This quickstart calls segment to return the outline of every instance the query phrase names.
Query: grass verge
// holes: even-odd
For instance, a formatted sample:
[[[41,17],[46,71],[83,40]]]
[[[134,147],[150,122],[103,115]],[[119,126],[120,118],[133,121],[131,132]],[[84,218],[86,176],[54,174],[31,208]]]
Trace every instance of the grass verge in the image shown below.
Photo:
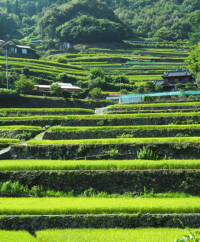
[[[0,165],[0,170],[134,170],[157,169],[200,169],[200,160],[176,160],[170,159],[172,160],[55,160],[1,160]]]
[[[113,214],[128,213],[132,214],[141,213],[149,213],[153,214],[160,213],[200,213],[200,198],[192,197],[193,198],[137,198],[136,199],[130,198],[63,198],[0,198],[0,215],[42,215],[49,214],[53,215],[58,214]]]

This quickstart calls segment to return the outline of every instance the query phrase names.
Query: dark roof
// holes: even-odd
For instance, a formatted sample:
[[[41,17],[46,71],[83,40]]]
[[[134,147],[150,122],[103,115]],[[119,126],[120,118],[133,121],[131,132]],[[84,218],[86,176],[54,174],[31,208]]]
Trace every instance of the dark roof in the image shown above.
[[[187,70],[185,71],[168,71],[164,73],[163,77],[169,77],[184,76],[191,76],[190,72]]]

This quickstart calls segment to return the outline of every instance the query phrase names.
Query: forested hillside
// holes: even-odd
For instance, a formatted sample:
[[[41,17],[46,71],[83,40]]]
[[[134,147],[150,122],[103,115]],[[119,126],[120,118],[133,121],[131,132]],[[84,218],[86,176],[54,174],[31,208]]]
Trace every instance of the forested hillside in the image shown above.
[[[191,38],[191,43],[195,44],[199,39],[200,13],[199,15],[200,1],[196,0],[103,0],[75,0],[71,1],[67,0],[42,0],[36,1],[31,0],[27,1],[23,0],[0,0],[0,39],[20,39],[27,36],[31,39],[38,39],[45,38],[49,40],[53,39],[57,39],[61,41],[67,41],[71,43],[83,43],[88,42],[92,43],[99,42],[118,42],[124,39],[130,38],[135,40],[144,38],[159,41],[183,41]]]

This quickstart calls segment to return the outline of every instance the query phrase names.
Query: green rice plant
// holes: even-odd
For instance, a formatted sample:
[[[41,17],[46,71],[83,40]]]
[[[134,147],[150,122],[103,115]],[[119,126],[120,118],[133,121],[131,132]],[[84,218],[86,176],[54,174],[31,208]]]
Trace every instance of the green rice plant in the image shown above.
[[[43,128],[39,126],[27,126],[19,125],[21,126],[17,125],[12,125],[10,126],[0,126],[0,130],[40,130]]]
[[[107,108],[128,108],[135,107],[139,108],[144,107],[160,107],[164,106],[162,107],[169,106],[187,106],[200,105],[200,102],[184,102],[180,103],[161,103],[145,104],[132,104],[126,105],[128,104],[123,104],[119,105],[119,104],[107,106]]]
[[[79,112],[92,113],[93,115],[94,111],[94,110],[89,109],[75,108],[2,108],[4,109],[0,109],[0,112],[28,112],[26,113],[31,112],[51,112],[49,113],[54,112],[75,112],[73,113]]]
[[[128,229],[116,228],[114,229],[57,229],[51,229],[36,232],[36,237],[39,241],[48,242],[55,242],[59,241],[66,242],[86,242],[90,241],[101,242],[131,242],[129,241],[136,242],[146,242],[144,241],[153,242],[172,242],[178,237],[182,237],[187,233],[187,229],[169,228],[146,228]],[[191,232],[195,232],[196,229],[191,229]]]
[[[4,138],[0,138],[0,144],[11,144],[18,143],[21,141],[18,139],[12,139]]]
[[[82,198],[84,197],[78,198],[49,198],[43,197],[45,198],[0,198],[0,215],[39,215],[52,214],[50,215],[59,214],[115,214],[128,213],[132,214],[141,213],[148,213],[152,214],[159,213],[200,213],[200,198],[196,197],[180,198],[125,198]]]
[[[37,119],[42,120],[62,120],[67,118],[67,116],[58,115],[60,116],[52,115],[45,116],[41,115],[41,116],[34,115],[30,116],[20,117],[0,117],[0,121],[3,120],[39,120]]]
[[[55,131],[79,131],[100,130],[98,131],[105,130],[130,130],[145,129],[149,130],[154,129],[200,129],[200,124],[195,124],[193,125],[150,125],[132,126],[94,126],[76,127],[58,126],[52,127],[51,126],[50,131],[54,132]]]
[[[100,115],[96,116],[88,115],[69,115],[68,114],[67,119],[98,119],[109,118],[107,119],[116,118],[130,118],[147,117],[170,117],[187,116],[199,116],[200,114],[200,112],[188,112],[182,113],[178,112],[176,113],[148,113],[130,114],[124,114]]]
[[[138,159],[147,160],[158,160],[159,156],[154,154],[153,155],[153,151],[149,149],[147,150],[143,145],[143,151],[141,148],[138,152],[137,150],[137,155]]]
[[[29,232],[25,231],[12,231],[0,230],[0,234],[1,242],[23,242],[21,241],[28,242],[38,242],[38,239],[31,235]]]
[[[69,145],[78,144],[105,144],[124,143],[173,143],[182,142],[180,143],[187,142],[200,142],[200,137],[166,137],[162,138],[129,138],[121,139],[123,138],[101,139],[95,139],[75,140],[31,140],[26,142],[27,145],[66,145],[71,144]]]
[[[200,160],[176,160],[171,159],[167,160],[55,160],[1,160],[0,165],[0,170],[134,170],[157,169],[200,169]]]

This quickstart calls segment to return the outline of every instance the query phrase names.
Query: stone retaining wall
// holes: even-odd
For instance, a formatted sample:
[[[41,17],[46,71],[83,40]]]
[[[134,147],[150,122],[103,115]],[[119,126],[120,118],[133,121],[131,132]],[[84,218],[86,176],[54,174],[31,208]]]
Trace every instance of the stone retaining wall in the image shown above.
[[[152,227],[157,228],[161,227],[176,228],[183,228],[179,220],[181,220],[185,227],[196,228],[200,228],[200,214],[145,214],[140,213],[136,214],[106,215],[60,215],[51,215],[15,216],[4,216],[0,217],[0,230],[27,230],[32,233],[38,230],[41,230],[55,228],[59,229],[70,228],[116,228],[114,227],[123,228],[139,228]]]
[[[81,139],[92,139],[111,138],[116,138],[125,134],[133,135],[133,137],[175,137],[176,135],[189,136],[200,136],[200,129],[147,129],[117,129],[117,127],[116,126],[116,130],[94,130],[72,131],[63,131],[45,132],[43,139],[48,140],[63,140],[72,139],[76,140]]]
[[[157,117],[142,117],[122,118],[92,118],[68,119],[62,120],[61,126],[80,126],[78,127],[85,126],[124,126],[145,125],[157,125],[178,124],[183,124],[200,123],[200,116],[167,116],[159,117],[161,116]]]
[[[79,170],[72,170],[64,171],[0,171],[0,178],[1,182],[8,182],[6,181],[18,182],[24,186],[28,185],[29,189],[30,189],[34,186],[38,185],[43,187],[44,191],[51,190],[67,192],[74,190],[75,194],[79,194],[91,188],[95,189],[98,192],[106,192],[110,194],[119,193],[117,194],[122,194],[126,192],[130,192],[136,196],[143,192],[146,186],[146,192],[151,192],[153,189],[155,193],[170,192],[182,192],[196,195],[200,195],[200,170],[107,170],[97,171],[93,170],[89,171]]]
[[[159,156],[159,159],[163,159],[165,156],[174,159],[200,159],[200,143],[182,143],[175,142],[173,143],[132,143],[100,144],[89,144],[61,145],[14,145],[11,147],[10,154],[12,159],[42,159],[63,160],[82,159],[86,158],[97,159],[111,158],[112,159],[137,159],[137,152],[144,147],[148,150],[148,149],[152,150],[154,154]],[[113,155],[109,155],[110,151],[112,154],[112,150],[119,151]]]

